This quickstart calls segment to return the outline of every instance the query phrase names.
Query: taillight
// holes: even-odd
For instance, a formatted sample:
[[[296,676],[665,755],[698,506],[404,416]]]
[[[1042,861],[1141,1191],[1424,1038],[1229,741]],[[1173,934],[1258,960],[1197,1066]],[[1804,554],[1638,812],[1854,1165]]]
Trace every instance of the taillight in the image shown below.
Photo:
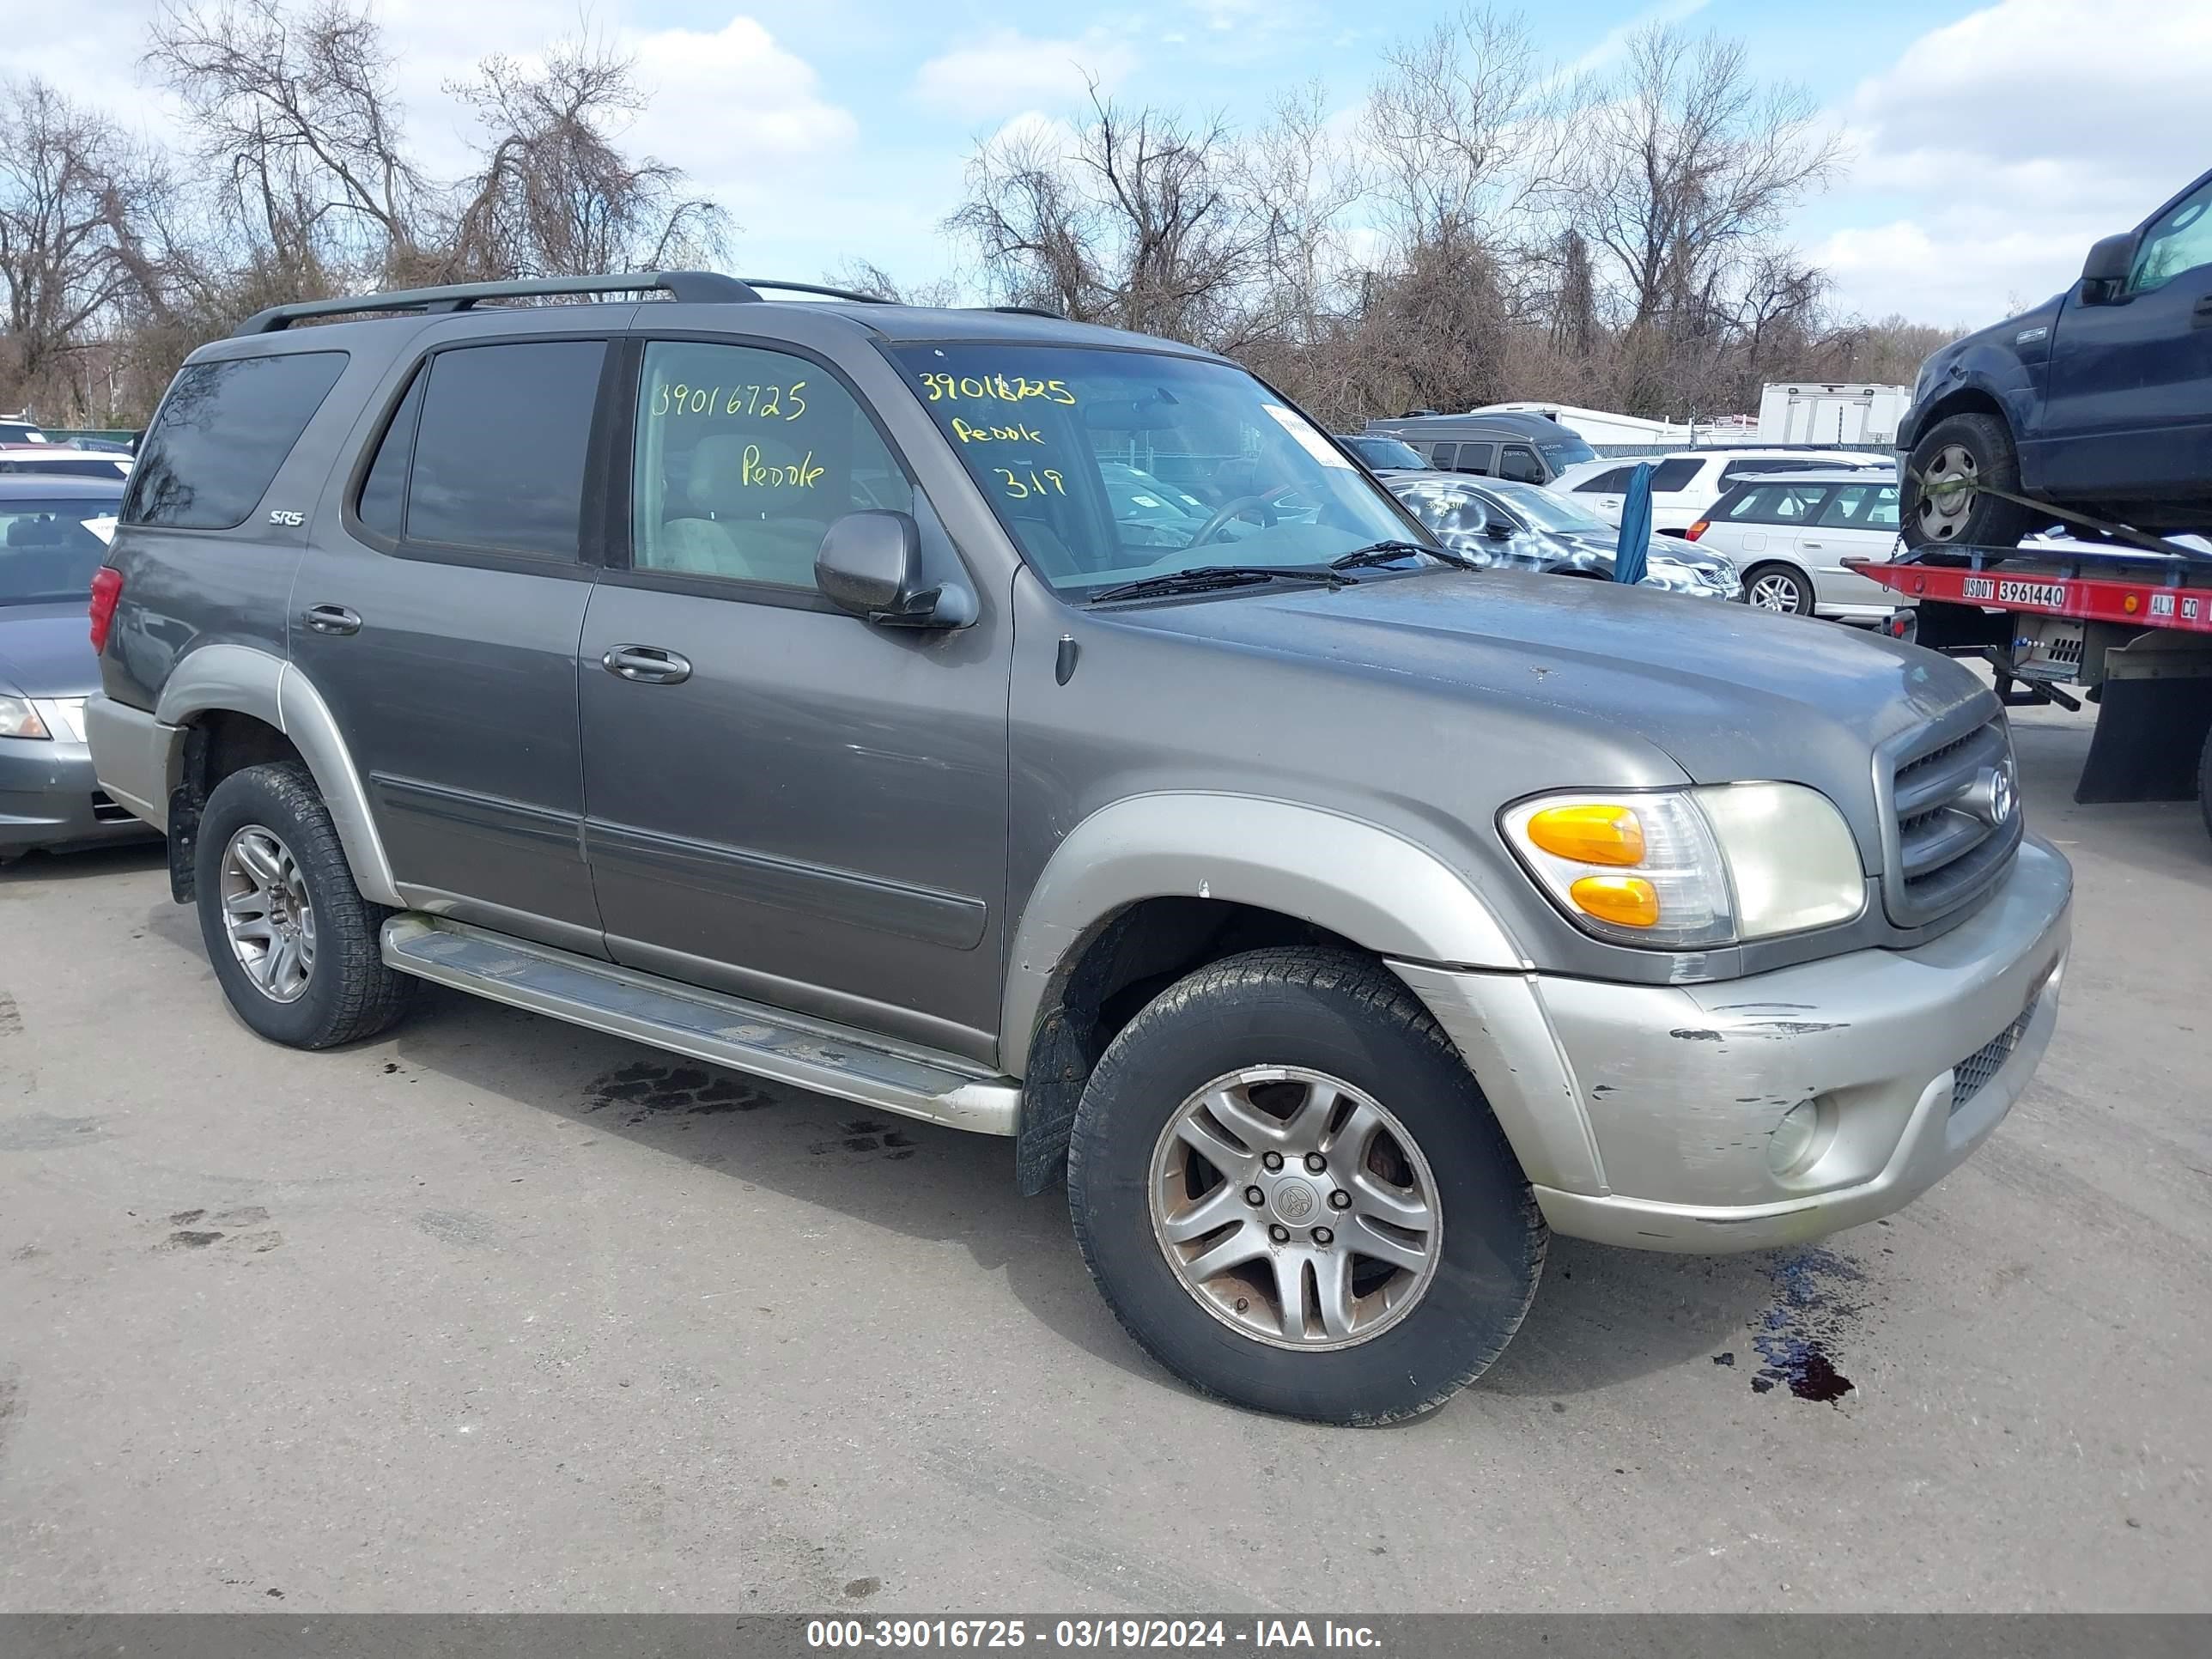
[[[94,574],[89,609],[90,641],[96,654],[104,650],[124,585],[122,573],[111,567],[102,567]]]
[[[1684,533],[1686,539],[1693,542],[1697,541],[1709,526],[1710,521],[1701,519],[1690,526]]]

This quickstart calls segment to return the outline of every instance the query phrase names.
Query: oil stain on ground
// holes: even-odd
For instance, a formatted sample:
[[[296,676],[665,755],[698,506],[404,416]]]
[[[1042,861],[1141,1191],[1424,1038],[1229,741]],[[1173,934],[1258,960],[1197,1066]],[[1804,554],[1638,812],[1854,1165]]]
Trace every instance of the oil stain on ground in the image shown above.
[[[913,1158],[918,1144],[900,1128],[865,1117],[842,1122],[838,1138],[814,1142],[807,1149],[817,1157],[842,1152],[855,1156],[895,1161]]]
[[[757,1085],[697,1065],[635,1062],[603,1075],[585,1088],[586,1111],[617,1110],[627,1124],[638,1125],[658,1116],[690,1116],[754,1111],[775,1103],[775,1097]]]
[[[1831,1354],[1862,1311],[1863,1304],[1851,1287],[1863,1283],[1864,1273],[1856,1263],[1828,1249],[1810,1245],[1776,1255],[1765,1269],[1776,1287],[1776,1297],[1757,1322],[1751,1344],[1763,1364],[1751,1379],[1752,1389],[1763,1394],[1783,1385],[1797,1399],[1832,1404],[1854,1389],[1852,1382],[1838,1370]]]

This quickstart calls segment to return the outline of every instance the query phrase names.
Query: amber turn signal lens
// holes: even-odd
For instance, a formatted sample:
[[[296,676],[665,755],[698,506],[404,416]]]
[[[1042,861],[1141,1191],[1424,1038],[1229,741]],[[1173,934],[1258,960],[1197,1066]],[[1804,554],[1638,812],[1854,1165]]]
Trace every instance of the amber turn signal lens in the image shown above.
[[[1655,927],[1660,920],[1659,898],[1654,884],[1640,878],[1617,876],[1592,876],[1578,878],[1570,888],[1570,896],[1576,905],[1592,917],[1618,925],[1634,927]]]
[[[1632,866],[1642,861],[1646,848],[1640,820],[1632,809],[1618,805],[1585,804],[1547,808],[1530,817],[1524,831],[1534,845],[1555,856],[1578,863]]]

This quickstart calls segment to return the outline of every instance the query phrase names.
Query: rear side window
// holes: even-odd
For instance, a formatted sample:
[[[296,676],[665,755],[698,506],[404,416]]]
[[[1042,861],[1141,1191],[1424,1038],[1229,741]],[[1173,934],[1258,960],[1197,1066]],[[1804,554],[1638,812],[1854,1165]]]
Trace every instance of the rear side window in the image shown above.
[[[1831,486],[1821,484],[1777,484],[1759,485],[1746,490],[1725,513],[1729,520],[1796,525],[1811,522],[1817,515]]]
[[[1899,528],[1897,487],[1890,483],[1855,483],[1838,486],[1818,520],[1822,526],[1891,532]]]
[[[1575,487],[1577,493],[1611,494],[1625,492],[1632,468],[1624,466],[1601,472],[1585,480]]]
[[[1654,467],[1651,480],[1651,489],[1656,494],[1675,493],[1686,489],[1692,481],[1704,464],[1698,459],[1678,459],[1658,462]]]
[[[582,489],[594,406],[606,344],[595,340],[514,343],[447,349],[433,357],[407,399],[419,412],[403,407],[386,434],[364,487],[360,515],[374,528],[371,512],[398,517],[404,539],[572,561],[579,559]],[[398,458],[384,454],[412,441],[402,504],[392,501]]]
[[[308,352],[237,358],[187,366],[179,373],[141,447],[124,516],[127,523],[179,528],[229,529],[242,524],[262,499],[282,464],[343,370],[348,356],[344,352]]]

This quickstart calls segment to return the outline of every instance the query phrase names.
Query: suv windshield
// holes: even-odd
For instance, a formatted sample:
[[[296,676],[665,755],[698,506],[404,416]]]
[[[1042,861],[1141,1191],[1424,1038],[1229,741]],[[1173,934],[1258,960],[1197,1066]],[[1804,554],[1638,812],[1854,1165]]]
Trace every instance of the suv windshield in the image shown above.
[[[902,348],[892,354],[1032,567],[1058,590],[1079,592],[1201,567],[1228,565],[1313,569],[1377,542],[1429,539],[1323,433],[1243,371],[1224,364],[1157,353],[1083,347],[948,344]]]
[[[103,562],[117,523],[119,489],[114,498],[57,501],[0,500],[0,605],[84,601],[89,594],[93,575]]]

